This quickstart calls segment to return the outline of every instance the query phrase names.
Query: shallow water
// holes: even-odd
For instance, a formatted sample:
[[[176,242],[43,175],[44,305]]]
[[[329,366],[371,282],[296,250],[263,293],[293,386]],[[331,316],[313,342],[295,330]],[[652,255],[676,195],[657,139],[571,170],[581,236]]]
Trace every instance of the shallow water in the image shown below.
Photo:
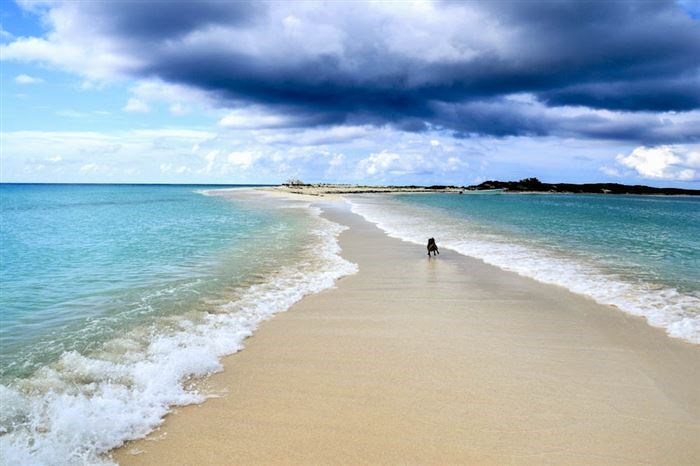
[[[332,286],[336,278],[354,272],[356,267],[339,257],[336,236],[343,228],[323,219],[307,204],[239,192],[232,199],[198,186],[1,185],[0,189],[2,226],[0,316],[0,403],[0,461],[4,464],[93,464],[109,461],[101,454],[129,439],[142,437],[159,424],[171,406],[201,402],[207,395],[186,387],[187,380],[220,370],[219,357],[237,351],[260,322],[289,307],[306,294]]]
[[[558,194],[533,195],[521,194],[447,194],[353,196],[353,210],[379,226],[393,236],[421,244],[435,236],[439,245],[538,280],[566,287],[575,292],[587,295],[604,304],[610,304],[632,314],[644,316],[651,325],[664,328],[669,335],[700,344],[700,199],[692,197],[578,195]]]

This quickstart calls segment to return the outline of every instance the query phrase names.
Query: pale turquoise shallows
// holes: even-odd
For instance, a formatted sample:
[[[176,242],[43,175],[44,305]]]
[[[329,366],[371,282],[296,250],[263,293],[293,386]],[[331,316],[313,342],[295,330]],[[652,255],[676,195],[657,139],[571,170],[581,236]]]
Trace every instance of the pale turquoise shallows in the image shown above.
[[[253,209],[220,197],[202,195],[196,192],[203,187],[181,186],[38,185],[1,185],[2,230],[0,256],[2,267],[0,304],[1,372],[2,376],[26,375],[69,349],[83,352],[98,349],[100,344],[121,332],[164,316],[181,314],[208,305],[205,297],[212,299],[228,287],[245,282],[251,273],[260,273],[265,261],[274,255],[270,248],[285,249],[301,229],[300,220],[273,210]],[[247,242],[264,247],[255,251],[253,261],[242,245]]]
[[[395,236],[421,243],[434,236],[440,245],[544,282],[560,285],[633,314],[644,316],[650,324],[663,328],[672,336],[700,344],[700,197],[551,194],[467,194],[454,193],[407,195],[397,195],[382,199],[359,196],[354,201],[354,209]]]
[[[172,406],[203,402],[207,396],[189,381],[221,369],[220,357],[238,351],[260,322],[286,309],[305,295],[330,287],[338,277],[355,272],[355,266],[339,257],[336,237],[343,228],[320,217],[319,211],[302,202],[291,201],[238,189],[224,193],[205,186],[45,185],[0,185],[0,266],[0,464],[65,465],[111,463],[104,453],[130,439],[142,437],[159,425]]]

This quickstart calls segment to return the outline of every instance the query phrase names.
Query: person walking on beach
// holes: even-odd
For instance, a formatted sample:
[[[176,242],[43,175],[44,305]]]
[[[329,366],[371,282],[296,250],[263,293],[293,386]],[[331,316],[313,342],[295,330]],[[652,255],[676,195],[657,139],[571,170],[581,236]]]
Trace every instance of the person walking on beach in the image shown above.
[[[427,252],[428,256],[430,256],[432,251],[433,255],[439,254],[439,251],[434,238],[429,238],[427,246],[428,254]]]

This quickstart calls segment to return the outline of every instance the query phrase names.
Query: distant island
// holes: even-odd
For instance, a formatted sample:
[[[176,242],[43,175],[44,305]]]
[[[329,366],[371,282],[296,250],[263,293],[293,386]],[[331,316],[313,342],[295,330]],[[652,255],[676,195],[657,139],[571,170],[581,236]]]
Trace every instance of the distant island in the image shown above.
[[[539,192],[564,193],[609,194],[661,195],[700,195],[700,190],[676,188],[660,188],[641,185],[627,185],[616,183],[586,183],[582,184],[564,183],[544,183],[536,178],[528,178],[517,181],[486,181],[478,185],[469,186],[464,189],[473,191],[478,190],[486,190],[501,189],[510,192]]]
[[[306,184],[300,180],[290,180],[278,187],[262,189],[280,190],[290,193],[317,196],[368,193],[402,193],[441,192],[453,192],[457,193],[491,191],[495,192],[500,191],[510,193],[570,193],[605,194],[662,195],[700,195],[700,190],[676,188],[660,188],[641,185],[627,185],[616,183],[586,183],[582,184],[566,183],[544,183],[536,178],[527,178],[517,181],[498,181],[492,180],[469,186],[442,185],[420,186],[416,185],[400,186],[381,186],[325,183]]]

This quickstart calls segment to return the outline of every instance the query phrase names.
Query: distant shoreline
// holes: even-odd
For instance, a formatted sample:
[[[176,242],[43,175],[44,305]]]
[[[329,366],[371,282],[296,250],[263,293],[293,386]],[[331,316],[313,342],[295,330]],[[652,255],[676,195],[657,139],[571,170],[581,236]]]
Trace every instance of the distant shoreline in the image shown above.
[[[660,188],[642,185],[628,185],[616,183],[585,183],[581,184],[569,183],[544,183],[536,178],[527,178],[516,181],[486,181],[478,185],[466,187],[467,190],[479,190],[502,189],[509,192],[515,192],[562,193],[585,194],[616,194],[639,195],[700,195],[700,190],[679,188]]]
[[[442,192],[460,192],[464,189],[455,187],[437,188],[413,186],[370,186],[356,185],[334,184],[306,184],[304,185],[281,185],[273,187],[258,188],[264,191],[322,197],[328,195],[360,194],[377,193],[419,193]]]
[[[564,183],[542,183],[534,177],[517,181],[486,181],[478,185],[463,186],[447,185],[420,186],[416,185],[365,185],[334,183],[286,184],[248,184],[164,183],[44,183],[22,182],[0,182],[0,186],[88,186],[92,187],[107,186],[115,186],[136,187],[140,186],[183,187],[195,187],[224,190],[229,189],[252,188],[275,192],[315,196],[372,193],[435,193],[446,192],[467,194],[476,192],[492,193],[501,192],[505,194],[589,194],[687,196],[700,196],[700,189],[671,188],[669,187],[661,188],[643,185],[627,185],[615,183],[586,183],[582,184]]]
[[[534,194],[592,194],[631,195],[695,196],[700,195],[700,190],[676,188],[659,188],[641,185],[627,185],[612,183],[592,183],[582,184],[560,183],[543,183],[535,178],[530,178],[518,181],[487,181],[478,185],[466,186],[462,187],[450,185],[417,186],[413,185],[407,186],[379,186],[344,184],[321,183],[315,184],[284,184],[277,186],[259,188],[268,191],[322,197],[328,195],[383,193],[446,193],[471,194],[475,193]]]

